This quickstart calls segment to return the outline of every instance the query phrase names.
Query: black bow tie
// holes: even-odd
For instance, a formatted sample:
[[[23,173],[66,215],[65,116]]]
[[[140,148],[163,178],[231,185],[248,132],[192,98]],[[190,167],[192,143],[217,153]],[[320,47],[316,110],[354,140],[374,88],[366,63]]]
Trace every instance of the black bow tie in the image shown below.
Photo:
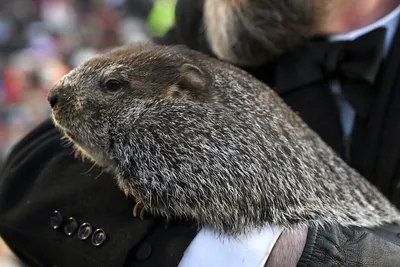
[[[282,57],[276,69],[276,91],[282,93],[318,82],[322,82],[326,84],[336,80],[340,82],[343,95],[356,111],[359,116],[365,117],[374,98],[374,93],[372,88],[378,73],[383,56],[385,35],[386,33],[386,28],[379,28],[352,41],[341,41],[337,42],[319,41],[314,41],[297,50]]]

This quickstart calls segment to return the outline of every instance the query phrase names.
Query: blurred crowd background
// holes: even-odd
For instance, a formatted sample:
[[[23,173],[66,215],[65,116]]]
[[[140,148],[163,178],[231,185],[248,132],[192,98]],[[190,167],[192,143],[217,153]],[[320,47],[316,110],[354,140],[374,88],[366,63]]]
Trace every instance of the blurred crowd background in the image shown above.
[[[51,114],[46,98],[48,89],[61,77],[83,61],[110,47],[142,40],[147,40],[153,35],[162,35],[173,22],[173,6],[176,0],[9,0],[0,0],[0,139],[0,164],[15,143],[30,130]]]

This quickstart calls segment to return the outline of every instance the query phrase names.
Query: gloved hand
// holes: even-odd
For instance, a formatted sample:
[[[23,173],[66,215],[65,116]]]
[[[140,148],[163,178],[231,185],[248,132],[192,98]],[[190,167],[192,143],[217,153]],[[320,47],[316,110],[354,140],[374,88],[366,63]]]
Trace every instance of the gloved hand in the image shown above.
[[[309,229],[306,244],[301,257],[297,265],[299,267],[334,267],[338,266],[355,267],[365,266],[366,267],[396,267],[400,266],[400,227],[392,225],[386,225],[379,228],[370,229],[354,227],[347,228],[343,227],[331,227],[324,229]]]

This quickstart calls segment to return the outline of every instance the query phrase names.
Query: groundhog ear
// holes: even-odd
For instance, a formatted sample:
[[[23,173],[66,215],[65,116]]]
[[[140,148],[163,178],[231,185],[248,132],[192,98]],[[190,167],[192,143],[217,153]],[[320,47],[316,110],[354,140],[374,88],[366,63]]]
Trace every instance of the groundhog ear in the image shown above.
[[[192,91],[201,92],[207,89],[209,80],[207,73],[202,70],[198,67],[192,64],[186,63],[180,67],[180,77],[179,86],[188,90]]]

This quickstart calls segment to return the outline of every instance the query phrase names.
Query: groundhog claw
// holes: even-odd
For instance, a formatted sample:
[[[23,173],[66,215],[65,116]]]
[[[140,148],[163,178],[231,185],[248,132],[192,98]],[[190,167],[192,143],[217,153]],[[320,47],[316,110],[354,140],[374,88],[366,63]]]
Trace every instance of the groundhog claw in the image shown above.
[[[137,217],[139,212],[139,217],[142,221],[144,216],[145,210],[144,206],[140,198],[138,197],[136,197],[136,203],[134,207],[133,212],[134,217]]]

